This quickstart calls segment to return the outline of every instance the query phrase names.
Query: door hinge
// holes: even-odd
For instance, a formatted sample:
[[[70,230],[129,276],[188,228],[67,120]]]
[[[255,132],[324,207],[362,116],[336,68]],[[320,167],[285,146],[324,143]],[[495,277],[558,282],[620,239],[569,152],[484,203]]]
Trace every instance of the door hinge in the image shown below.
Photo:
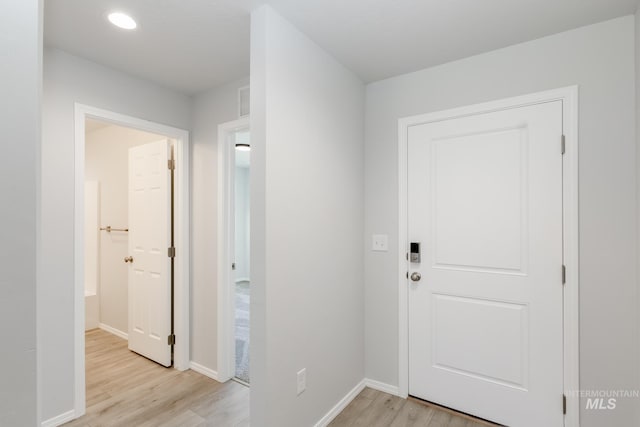
[[[232,266],[231,266],[234,271],[236,270],[236,264],[234,263],[232,263]]]
[[[565,135],[562,135],[561,138],[561,154],[564,155],[566,151],[566,140]]]
[[[168,257],[173,258],[175,257],[176,251],[175,247],[169,247],[168,250]]]
[[[566,284],[566,266],[564,265],[562,265],[562,283],[563,285]]]
[[[173,159],[169,159],[168,162],[168,169],[171,170],[175,170],[175,160]]]
[[[175,345],[175,334],[172,334],[168,336],[168,345]]]
[[[566,414],[567,412],[567,401],[565,393],[564,395],[563,393],[562,400],[563,414]]]
[[[409,258],[409,254],[407,251],[406,255],[406,259],[408,262]]]

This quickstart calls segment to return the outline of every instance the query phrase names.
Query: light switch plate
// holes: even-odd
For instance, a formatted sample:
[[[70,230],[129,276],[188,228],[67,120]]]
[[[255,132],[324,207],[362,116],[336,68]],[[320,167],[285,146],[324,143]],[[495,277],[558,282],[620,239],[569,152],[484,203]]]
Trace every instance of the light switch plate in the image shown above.
[[[388,235],[373,235],[372,238],[372,250],[375,251],[380,251],[384,252],[388,251]]]

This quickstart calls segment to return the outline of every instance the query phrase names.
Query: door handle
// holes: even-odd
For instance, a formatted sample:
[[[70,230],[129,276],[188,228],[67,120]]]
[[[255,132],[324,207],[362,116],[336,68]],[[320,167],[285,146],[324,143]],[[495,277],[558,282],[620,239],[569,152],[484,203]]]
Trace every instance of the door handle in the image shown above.
[[[127,256],[129,257],[125,257],[124,260],[125,263],[133,263],[133,257],[131,256]]]
[[[413,282],[417,282],[421,280],[421,274],[418,272],[413,272],[410,276],[410,277]]]

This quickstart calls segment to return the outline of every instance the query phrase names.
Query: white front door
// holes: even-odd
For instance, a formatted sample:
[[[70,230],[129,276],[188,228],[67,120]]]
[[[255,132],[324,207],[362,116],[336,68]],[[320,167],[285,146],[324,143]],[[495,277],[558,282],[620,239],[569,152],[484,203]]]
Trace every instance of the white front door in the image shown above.
[[[172,348],[168,341],[171,330],[171,261],[167,254],[171,243],[171,189],[170,172],[167,165],[170,157],[170,145],[168,139],[139,146],[129,149],[129,253],[132,260],[129,266],[129,349],[168,367],[172,365],[171,354]]]
[[[562,272],[563,257],[562,222],[562,101],[557,101],[412,126],[408,131],[408,242],[420,243],[421,262],[410,262],[408,286],[409,326],[409,394],[430,401],[495,422],[514,427],[563,426],[563,295]]]

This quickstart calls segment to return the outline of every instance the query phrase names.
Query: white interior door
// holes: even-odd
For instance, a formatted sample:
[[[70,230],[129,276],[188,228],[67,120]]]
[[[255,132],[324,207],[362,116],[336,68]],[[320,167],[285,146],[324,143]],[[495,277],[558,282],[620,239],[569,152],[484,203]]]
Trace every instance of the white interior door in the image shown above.
[[[421,243],[421,262],[409,262],[409,274],[418,273],[409,279],[409,391],[411,395],[509,426],[520,427],[563,426],[563,397],[562,170],[562,102],[558,101],[412,126],[408,130],[408,241]]]
[[[129,253],[132,260],[129,266],[129,349],[157,362],[165,366],[171,366],[171,348],[168,338],[171,333],[171,266],[168,250],[171,244],[171,197],[170,172],[167,166],[170,154],[170,145],[168,139],[131,148],[129,152]]]

